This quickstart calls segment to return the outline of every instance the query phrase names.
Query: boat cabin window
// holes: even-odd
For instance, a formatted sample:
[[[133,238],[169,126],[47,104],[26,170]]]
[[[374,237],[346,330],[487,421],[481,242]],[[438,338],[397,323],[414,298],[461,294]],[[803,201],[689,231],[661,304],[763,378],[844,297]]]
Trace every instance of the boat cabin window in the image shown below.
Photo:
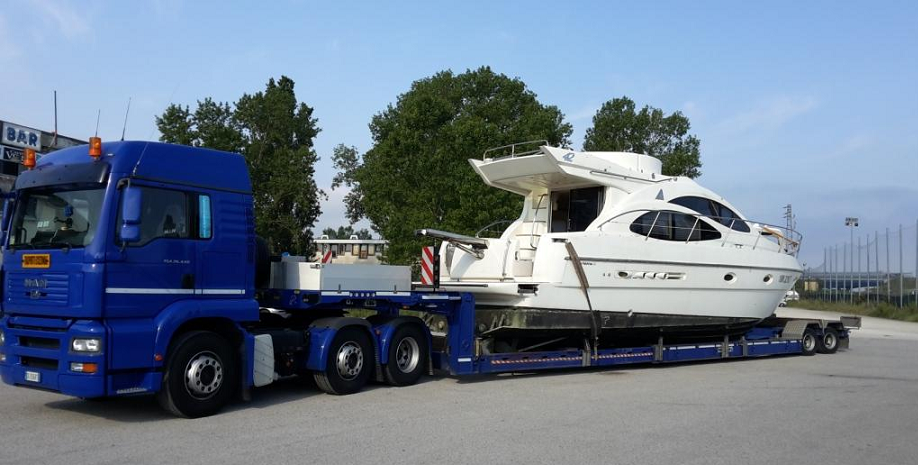
[[[584,231],[597,217],[602,208],[604,197],[604,187],[591,187],[590,188],[574,189],[567,191],[555,191],[551,193],[551,227],[550,232],[569,232]]]
[[[630,230],[636,234],[662,240],[679,241],[683,242],[721,239],[721,234],[710,224],[701,218],[676,212],[653,212],[646,213],[638,217],[631,225]]]
[[[692,196],[685,196],[671,200],[670,203],[677,204],[695,211],[704,216],[712,218],[724,225],[734,230],[742,232],[750,232],[749,226],[737,214],[727,207],[713,200],[702,197]]]

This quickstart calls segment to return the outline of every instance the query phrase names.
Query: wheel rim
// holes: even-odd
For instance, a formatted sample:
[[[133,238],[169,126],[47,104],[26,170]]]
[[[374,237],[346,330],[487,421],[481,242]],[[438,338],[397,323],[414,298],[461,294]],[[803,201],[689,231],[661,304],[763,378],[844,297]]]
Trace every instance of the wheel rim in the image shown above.
[[[404,373],[409,373],[415,370],[419,364],[420,356],[419,346],[416,340],[412,337],[406,337],[400,341],[396,349],[396,365],[399,370]]]
[[[336,358],[336,364],[338,373],[344,380],[351,380],[357,377],[363,369],[364,361],[363,351],[359,345],[352,341],[348,341],[339,348]]]
[[[803,338],[803,346],[804,350],[808,352],[814,350],[816,341],[814,336],[810,334],[806,334]]]
[[[837,343],[837,338],[835,334],[831,333],[826,333],[824,337],[824,346],[829,350],[834,349]]]
[[[185,374],[185,388],[190,395],[201,400],[209,398],[213,396],[218,392],[224,381],[222,362],[217,355],[209,351],[202,351],[193,356],[186,365]]]

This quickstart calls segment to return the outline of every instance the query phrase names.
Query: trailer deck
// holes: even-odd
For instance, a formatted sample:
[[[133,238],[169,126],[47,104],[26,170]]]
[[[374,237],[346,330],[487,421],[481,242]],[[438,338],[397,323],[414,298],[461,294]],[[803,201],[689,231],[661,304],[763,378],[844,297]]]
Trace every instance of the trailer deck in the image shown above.
[[[832,328],[838,335],[838,347],[848,347],[849,330],[860,327],[860,318],[848,316],[844,321],[773,319],[766,320],[766,326],[757,326],[739,338],[725,337],[723,341],[713,342],[669,344],[661,337],[657,344],[637,347],[613,348],[593,347],[588,340],[579,349],[504,353],[483,353],[475,333],[475,298],[468,293],[421,291],[386,292],[362,291],[325,291],[267,290],[262,295],[262,302],[270,302],[287,311],[350,309],[374,310],[381,315],[396,317],[407,311],[421,312],[445,317],[447,324],[443,345],[430,351],[432,368],[457,376],[477,374],[531,371],[583,367],[597,367],[649,363],[663,363],[760,357],[775,355],[813,353],[817,347],[805,350],[803,339],[805,332],[821,338],[827,328]]]

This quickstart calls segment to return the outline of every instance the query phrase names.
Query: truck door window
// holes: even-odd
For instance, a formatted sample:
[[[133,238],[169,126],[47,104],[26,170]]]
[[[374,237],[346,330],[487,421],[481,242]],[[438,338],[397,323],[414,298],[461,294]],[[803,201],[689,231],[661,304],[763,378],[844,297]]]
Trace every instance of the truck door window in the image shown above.
[[[141,222],[140,226],[141,234],[139,241],[129,245],[134,246],[142,246],[158,238],[191,238],[190,218],[188,204],[188,195],[183,192],[159,188],[141,187],[143,191]],[[121,224],[120,212],[117,224]]]

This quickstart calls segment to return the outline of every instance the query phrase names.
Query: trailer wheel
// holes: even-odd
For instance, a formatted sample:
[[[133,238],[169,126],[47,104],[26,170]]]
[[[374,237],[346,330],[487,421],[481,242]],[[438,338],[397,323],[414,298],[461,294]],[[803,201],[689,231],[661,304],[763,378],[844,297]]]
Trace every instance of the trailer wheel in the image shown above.
[[[826,327],[823,332],[823,336],[817,340],[817,352],[824,354],[831,354],[836,352],[839,347],[839,336],[837,330],[830,327]]]
[[[367,383],[374,369],[375,358],[372,344],[366,332],[361,329],[353,327],[340,329],[335,336],[329,349],[325,371],[317,371],[313,373],[316,383],[321,390],[329,394],[342,395],[351,394],[357,392]]]
[[[403,324],[395,330],[388,352],[388,362],[383,368],[384,377],[389,384],[396,386],[414,385],[419,380],[426,368],[429,351],[427,338],[422,329],[417,324]]]
[[[160,406],[178,416],[193,418],[207,416],[217,413],[232,397],[237,386],[237,364],[231,346],[222,336],[206,331],[194,331],[182,335],[173,344],[166,364],[161,388],[157,395]]]
[[[801,351],[802,355],[810,356],[815,354],[818,344],[819,339],[820,339],[812,328],[807,328],[804,332],[801,339]]]

